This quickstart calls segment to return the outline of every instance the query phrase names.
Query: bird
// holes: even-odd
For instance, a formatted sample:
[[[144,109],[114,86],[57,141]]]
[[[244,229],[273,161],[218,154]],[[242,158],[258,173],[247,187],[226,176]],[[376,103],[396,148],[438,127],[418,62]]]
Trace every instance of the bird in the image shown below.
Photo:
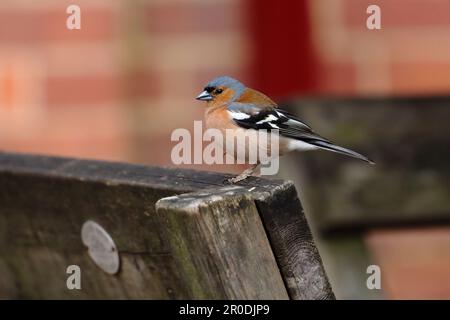
[[[206,128],[215,128],[224,133],[228,129],[244,132],[248,130],[276,130],[279,138],[279,156],[291,151],[325,150],[341,154],[361,160],[371,164],[376,163],[364,155],[335,144],[314,132],[310,126],[295,116],[282,109],[268,96],[254,89],[247,87],[239,81],[229,76],[219,76],[208,82],[200,94],[195,99],[206,102],[205,123]],[[247,179],[261,163],[257,162],[237,176],[228,180],[231,184]],[[236,158],[236,154],[232,155]]]

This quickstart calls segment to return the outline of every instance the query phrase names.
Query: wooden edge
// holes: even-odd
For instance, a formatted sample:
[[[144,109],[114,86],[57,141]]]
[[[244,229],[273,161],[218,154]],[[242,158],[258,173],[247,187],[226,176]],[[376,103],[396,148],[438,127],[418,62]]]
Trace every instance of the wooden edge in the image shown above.
[[[252,177],[239,184],[240,192],[251,198],[257,209],[262,220],[280,271],[284,279],[289,295],[293,299],[320,299],[333,297],[320,257],[315,246],[293,184],[282,180],[268,179]],[[114,162],[108,162],[0,152],[0,175],[21,175],[76,180],[83,182],[93,182],[109,185],[117,185],[136,186],[151,189],[170,190],[169,194],[178,194],[192,192],[199,192],[198,196],[206,197],[210,201],[212,196],[236,186],[224,186],[224,180],[230,176],[219,173],[201,171],[152,167]],[[179,197],[158,201],[159,212],[165,211],[164,206],[169,205],[174,206],[181,201],[188,201],[183,197]],[[222,194],[216,203],[226,202],[222,197],[228,197]],[[202,212],[202,206],[193,207],[196,211]],[[235,212],[239,207],[231,207],[230,212]],[[214,201],[205,207],[210,208]],[[180,210],[175,207],[172,211]]]
[[[301,204],[296,191],[295,187],[291,181],[278,188],[274,189],[273,193],[270,197],[257,199],[256,203],[270,240],[273,251],[276,258],[291,299],[311,300],[320,299],[336,299],[323,266],[322,261],[314,241]]]
[[[207,190],[160,199],[156,204],[156,212],[165,230],[164,239],[168,242],[177,265],[178,269],[192,299],[289,299],[288,295],[269,242],[251,194],[245,188],[237,186],[228,186],[222,188]]]
[[[246,188],[234,186],[226,188],[206,190],[186,195],[166,198],[157,202],[157,207],[162,208],[167,205],[167,200],[171,201],[170,206],[174,208],[178,207],[188,211],[192,210],[196,211],[199,205],[203,205],[221,194],[232,195],[231,190],[236,194],[236,192],[252,199],[255,203],[262,221],[285,286],[291,299],[335,299],[335,297],[324,269],[320,255],[315,245],[299,199],[295,187],[292,182],[284,182],[283,184],[273,188],[270,192],[254,192]]]
[[[156,167],[150,166],[117,162],[90,160],[48,156],[0,152],[0,173],[57,177],[55,178],[98,182],[113,185],[125,185],[164,189],[169,189],[178,193],[186,193],[213,187],[222,187],[227,185],[226,180],[233,175],[216,172],[203,171],[188,169]],[[256,192],[268,192],[285,182],[279,179],[270,179],[255,177],[251,177],[237,184],[252,189]]]

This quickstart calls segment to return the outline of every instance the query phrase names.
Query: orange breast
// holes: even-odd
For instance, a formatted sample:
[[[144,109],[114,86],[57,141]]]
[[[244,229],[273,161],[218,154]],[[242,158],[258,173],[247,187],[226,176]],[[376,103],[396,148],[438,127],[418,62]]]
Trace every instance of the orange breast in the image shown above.
[[[226,129],[232,129],[237,127],[231,118],[227,110],[227,106],[219,106],[221,107],[211,108],[207,109],[205,113],[205,124],[207,128],[215,128],[223,130]]]

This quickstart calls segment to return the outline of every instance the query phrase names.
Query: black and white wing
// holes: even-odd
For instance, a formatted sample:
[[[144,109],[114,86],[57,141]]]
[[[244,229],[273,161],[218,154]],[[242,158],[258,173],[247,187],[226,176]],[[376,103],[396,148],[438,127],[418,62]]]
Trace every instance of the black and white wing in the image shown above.
[[[296,117],[281,109],[275,108],[259,108],[252,104],[238,103],[232,103],[228,108],[228,112],[235,123],[242,128],[259,130],[263,129],[268,130],[278,130],[280,136],[300,141],[314,147],[343,154],[363,160],[372,164],[373,161],[362,155],[349,149],[338,146],[332,143],[328,140],[313,132],[310,126],[306,124]]]
[[[228,106],[228,111],[231,117],[237,125],[243,128],[259,130],[261,129],[270,130],[274,129],[279,130],[280,135],[283,136],[295,139],[317,139],[327,141],[327,140],[314,133],[310,127],[299,119],[283,110],[274,108],[258,108],[251,104],[235,103]]]

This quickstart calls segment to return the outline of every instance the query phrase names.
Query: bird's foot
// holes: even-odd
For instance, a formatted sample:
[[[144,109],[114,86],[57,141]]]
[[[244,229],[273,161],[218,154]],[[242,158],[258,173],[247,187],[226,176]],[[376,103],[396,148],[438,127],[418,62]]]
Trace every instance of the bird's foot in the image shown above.
[[[238,182],[242,181],[246,179],[252,175],[254,168],[249,168],[251,169],[247,169],[237,176],[229,179],[226,181],[229,183],[234,184]]]

